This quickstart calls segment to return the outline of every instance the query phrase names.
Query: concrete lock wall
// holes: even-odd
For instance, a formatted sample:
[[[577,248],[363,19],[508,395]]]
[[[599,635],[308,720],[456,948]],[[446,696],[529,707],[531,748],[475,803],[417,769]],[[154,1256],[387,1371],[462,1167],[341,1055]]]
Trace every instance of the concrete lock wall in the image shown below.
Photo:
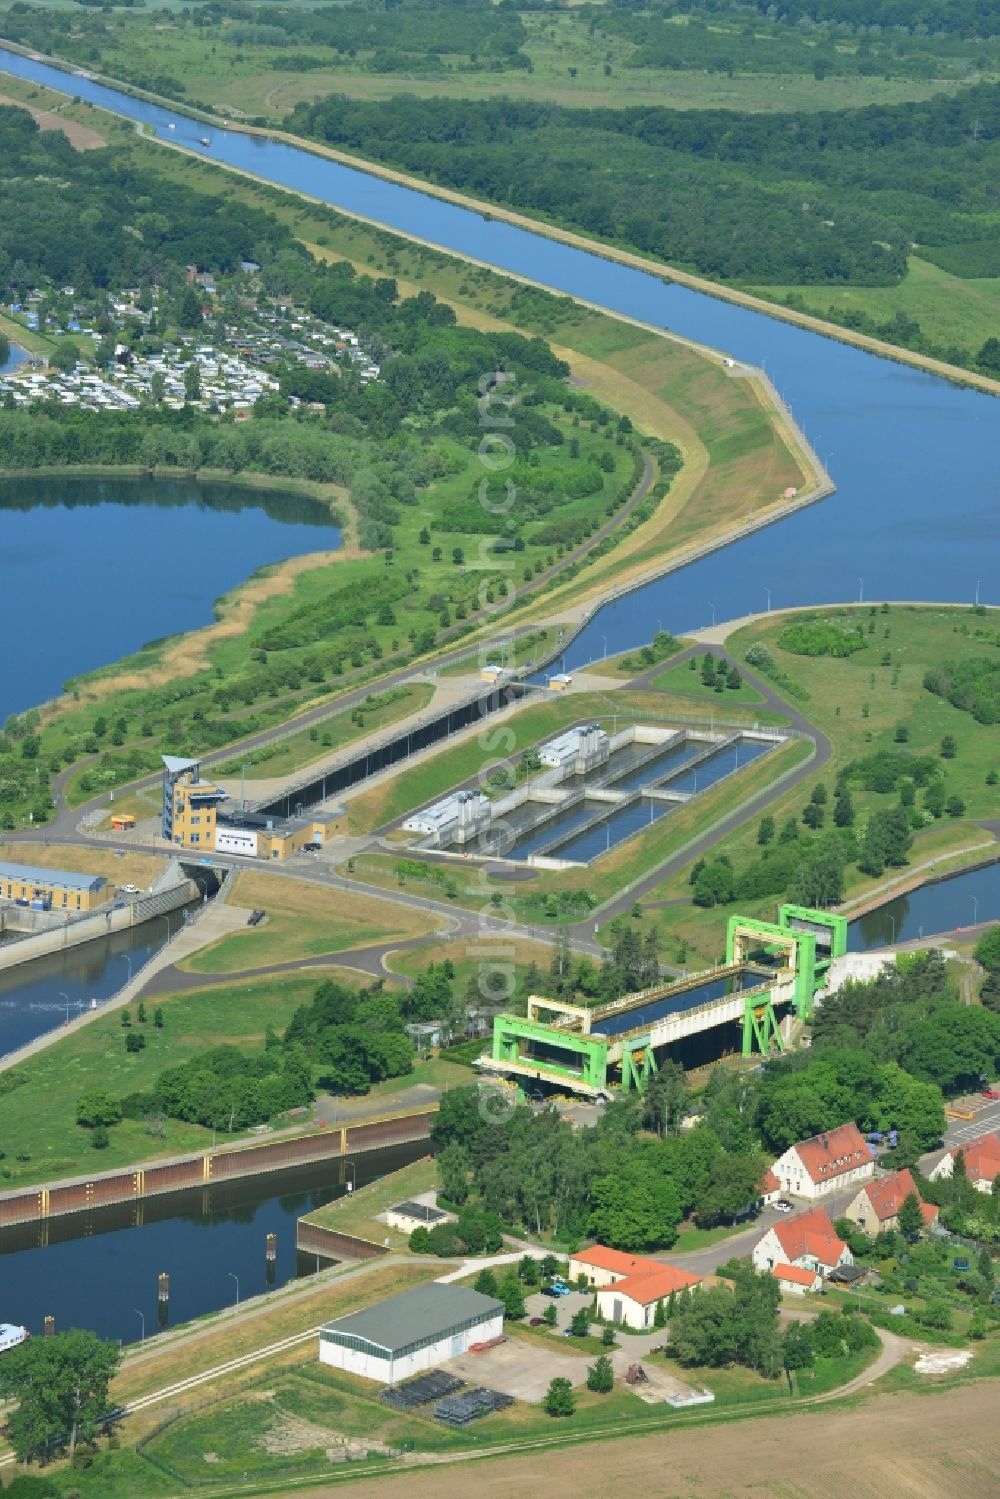
[[[123,1203],[188,1188],[278,1171],[286,1168],[427,1138],[437,1105],[424,1109],[393,1114],[352,1126],[348,1125],[286,1138],[136,1166],[124,1171],[83,1177],[52,1185],[0,1194],[0,1228],[108,1205]]]
[[[198,889],[193,881],[186,879],[167,889],[119,907],[108,907],[67,921],[62,920],[47,930],[39,930],[10,945],[0,948],[0,970],[15,967],[39,957],[50,955],[125,930],[185,905],[197,897]]]

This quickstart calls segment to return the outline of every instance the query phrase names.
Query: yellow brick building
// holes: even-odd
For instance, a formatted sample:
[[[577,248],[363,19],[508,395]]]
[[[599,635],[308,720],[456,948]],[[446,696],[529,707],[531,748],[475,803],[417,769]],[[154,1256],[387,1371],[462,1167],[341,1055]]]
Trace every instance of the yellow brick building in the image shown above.
[[[6,863],[0,863],[0,899],[36,908],[71,911],[89,911],[106,903],[109,898],[107,880],[102,876]]]
[[[168,842],[181,847],[212,851],[215,846],[217,806],[227,798],[227,792],[214,783],[201,779],[199,762],[166,755],[162,757],[164,766],[161,834]]]

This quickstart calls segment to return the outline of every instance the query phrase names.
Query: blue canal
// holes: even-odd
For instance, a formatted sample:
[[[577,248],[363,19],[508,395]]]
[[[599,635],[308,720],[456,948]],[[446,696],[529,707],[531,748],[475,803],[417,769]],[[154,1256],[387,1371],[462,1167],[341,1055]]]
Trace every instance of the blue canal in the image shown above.
[[[835,496],[601,609],[565,652],[568,669],[601,655],[605,635],[609,655],[648,640],[657,621],[675,633],[764,608],[770,588],[772,608],[855,598],[965,600],[1000,601],[1000,464],[1000,403],[991,397],[631,268],[348,167],[294,146],[204,124],[84,78],[0,49],[1,68],[150,124],[158,135],[200,151],[199,136],[211,136],[205,156],[401,230],[621,313],[640,318],[766,368],[839,486]]]

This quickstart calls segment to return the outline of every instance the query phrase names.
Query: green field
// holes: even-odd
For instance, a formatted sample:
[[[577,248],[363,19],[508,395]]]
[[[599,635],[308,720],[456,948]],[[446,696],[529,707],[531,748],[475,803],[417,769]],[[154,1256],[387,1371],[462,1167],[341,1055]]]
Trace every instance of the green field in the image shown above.
[[[1000,768],[996,726],[984,725],[922,687],[927,668],[968,655],[985,655],[996,648],[989,642],[996,629],[997,610],[978,615],[970,608],[893,605],[887,615],[864,606],[816,611],[817,615],[849,625],[855,618],[877,627],[865,649],[847,658],[799,656],[778,646],[777,639],[790,617],[775,616],[746,627],[728,639],[727,648],[738,660],[754,640],[767,644],[781,674],[803,695],[788,699],[829,736],[834,750],[830,763],[815,777],[831,790],[838,770],[848,762],[883,749],[938,757],[942,738],[949,733],[957,740],[957,756],[943,763],[947,795],[957,794],[967,805],[964,817],[945,816],[916,832],[907,867],[888,871],[879,880],[863,874],[852,864],[847,867],[847,897],[860,896],[891,878],[903,880],[911,868],[939,860],[938,871],[962,866],[961,850],[989,846],[989,836],[974,820],[997,815],[996,788],[986,784],[987,773]],[[643,904],[672,940],[685,943],[693,963],[701,959],[715,961],[721,948],[726,909],[700,909],[691,905],[662,908],[661,902],[691,897],[686,870],[650,891]],[[756,819],[718,844],[715,853],[728,855],[737,870],[758,855]],[[779,827],[787,816],[801,813],[812,789],[812,781],[778,799],[768,810]],[[896,795],[863,791],[855,785],[852,794],[858,827],[876,807],[893,805]],[[771,916],[776,903],[773,897],[758,904],[743,902],[748,914]],[[961,631],[986,630],[980,644]],[[897,726],[907,734],[904,742],[896,741]],[[786,686],[775,682],[777,692],[786,696]],[[891,664],[880,664],[888,651]]]
[[[727,686],[721,693],[705,685],[700,674],[700,658],[692,658],[692,663],[685,662],[667,669],[652,679],[652,684],[655,688],[688,696],[701,704],[712,703],[720,713],[725,713],[730,704],[750,704],[764,702],[763,696],[745,680],[736,689]]]
[[[5,1154],[0,1166],[0,1187],[7,1188],[95,1170],[108,1170],[149,1158],[200,1150],[212,1143],[212,1131],[178,1120],[165,1120],[163,1135],[153,1136],[141,1120],[123,1120],[111,1129],[109,1147],[98,1152],[90,1147],[90,1133],[75,1123],[75,1101],[84,1089],[101,1085],[117,1096],[148,1089],[160,1072],[216,1045],[231,1044],[256,1048],[262,1043],[268,1025],[280,1030],[297,1007],[309,999],[317,981],[316,975],[296,976],[179,992],[147,1001],[146,1048],[127,1055],[120,1011],[104,1015],[0,1075],[0,1136]],[[154,1028],[152,1018],[156,1004],[164,1011],[164,1028]]]

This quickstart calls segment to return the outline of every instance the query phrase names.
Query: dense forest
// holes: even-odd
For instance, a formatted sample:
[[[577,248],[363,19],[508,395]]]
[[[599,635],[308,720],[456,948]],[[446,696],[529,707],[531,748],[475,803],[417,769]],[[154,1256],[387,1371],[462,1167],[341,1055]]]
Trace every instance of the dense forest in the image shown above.
[[[744,4],[764,15],[795,25],[808,21],[819,23],[839,23],[859,31],[895,28],[911,33],[943,33],[975,38],[1000,36],[1000,13],[994,0],[734,0],[738,4]],[[687,0],[683,8],[713,9],[709,0]]]
[[[992,194],[1000,155],[1000,87],[977,86],[956,97],[940,96],[920,104],[803,115],[763,115],[660,109],[575,109],[510,100],[476,101],[405,97],[370,105],[338,95],[294,109],[288,128],[428,176],[441,184],[576,226],[714,277],[763,283],[814,282],[893,286],[904,276],[911,245],[954,246],[986,239],[999,218]]]

